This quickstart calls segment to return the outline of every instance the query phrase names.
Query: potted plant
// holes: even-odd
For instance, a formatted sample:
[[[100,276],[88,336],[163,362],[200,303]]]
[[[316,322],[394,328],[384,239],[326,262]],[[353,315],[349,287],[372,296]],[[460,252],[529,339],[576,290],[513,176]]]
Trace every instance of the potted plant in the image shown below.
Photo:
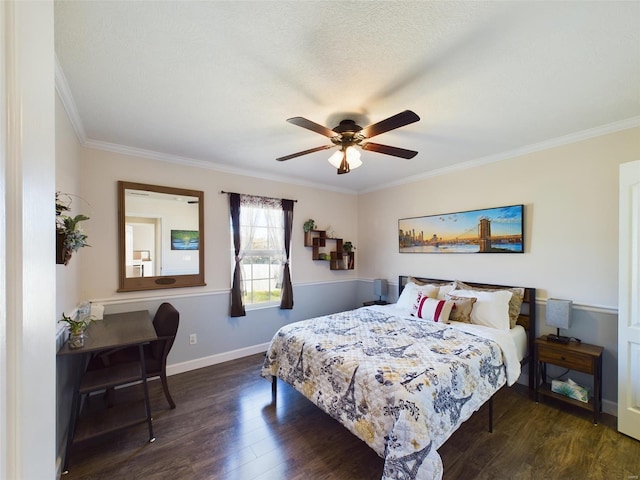
[[[71,195],[56,191],[56,228],[57,264],[62,264],[67,265],[73,253],[85,246],[89,246],[87,242],[87,236],[78,224],[83,221],[90,220],[88,216],[81,214],[71,216],[64,213],[70,211],[71,199]]]
[[[71,349],[83,347],[85,338],[84,332],[92,320],[91,317],[87,316],[80,317],[76,320],[64,314],[64,311],[59,322],[67,323],[69,334],[68,344]]]
[[[303,225],[304,234],[305,236],[304,238],[305,246],[311,246],[312,244],[311,235],[310,231],[315,229],[315,221],[312,219],[308,219]]]
[[[344,269],[350,269],[352,264],[351,259],[351,252],[356,249],[355,248],[352,243],[351,241],[347,241],[343,243],[343,263]]]
[[[315,221],[312,219],[308,219],[303,225],[304,232],[307,233],[314,229],[315,229]]]

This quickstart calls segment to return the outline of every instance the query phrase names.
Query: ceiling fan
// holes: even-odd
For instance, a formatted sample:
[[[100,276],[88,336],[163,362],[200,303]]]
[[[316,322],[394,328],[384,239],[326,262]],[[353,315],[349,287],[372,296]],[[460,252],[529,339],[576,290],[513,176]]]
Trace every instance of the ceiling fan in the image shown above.
[[[412,111],[406,110],[389,118],[363,128],[350,119],[342,120],[338,126],[330,129],[302,117],[295,117],[287,119],[288,122],[328,137],[333,145],[325,145],[277,158],[276,161],[284,161],[304,155],[340,146],[340,150],[336,152],[329,158],[329,162],[337,168],[337,174],[346,174],[353,168],[359,167],[362,163],[359,152],[355,147],[361,147],[362,149],[393,156],[409,159],[413,158],[419,152],[401,148],[364,141],[375,136],[407,125],[419,121],[420,117]]]

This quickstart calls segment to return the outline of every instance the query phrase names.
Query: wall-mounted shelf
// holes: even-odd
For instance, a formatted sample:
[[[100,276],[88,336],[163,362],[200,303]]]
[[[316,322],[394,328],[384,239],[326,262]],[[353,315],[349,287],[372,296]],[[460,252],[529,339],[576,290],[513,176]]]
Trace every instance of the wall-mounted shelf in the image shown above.
[[[343,239],[328,237],[325,230],[312,230],[305,232],[304,239],[304,246],[312,248],[312,260],[317,261],[329,260],[330,270],[337,270],[354,269],[355,263],[355,257],[354,252],[343,252]],[[335,242],[335,249],[327,253],[321,250],[327,247],[327,242]]]

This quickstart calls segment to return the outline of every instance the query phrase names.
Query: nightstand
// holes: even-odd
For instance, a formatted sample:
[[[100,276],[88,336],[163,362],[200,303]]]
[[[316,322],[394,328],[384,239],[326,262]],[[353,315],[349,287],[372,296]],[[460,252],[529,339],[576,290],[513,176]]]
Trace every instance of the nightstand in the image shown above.
[[[379,300],[375,301],[368,301],[363,303],[363,306],[382,305],[386,305],[390,302]]]
[[[540,395],[556,399],[593,412],[593,422],[597,424],[599,414],[602,408],[602,361],[603,347],[571,341],[567,344],[556,343],[548,340],[544,336],[535,339],[535,399],[537,403]],[[546,380],[546,364],[551,364],[572,370],[589,374],[593,376],[593,396],[585,403],[566,396],[555,393],[551,389],[551,385]]]

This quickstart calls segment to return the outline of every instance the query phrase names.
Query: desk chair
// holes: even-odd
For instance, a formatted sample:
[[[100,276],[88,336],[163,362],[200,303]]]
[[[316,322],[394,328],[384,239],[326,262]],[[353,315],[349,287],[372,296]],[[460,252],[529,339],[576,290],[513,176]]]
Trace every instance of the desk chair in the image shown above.
[[[153,319],[153,323],[158,339],[144,346],[144,352],[147,374],[147,378],[160,377],[165,396],[172,410],[176,407],[169,391],[166,373],[166,361],[175,339],[179,324],[179,312],[169,303],[165,302],[160,305]],[[139,360],[138,347],[127,347],[125,348],[102,353],[92,358],[87,369],[97,369],[116,364],[134,362]],[[113,389],[106,391],[111,405],[114,392]]]

